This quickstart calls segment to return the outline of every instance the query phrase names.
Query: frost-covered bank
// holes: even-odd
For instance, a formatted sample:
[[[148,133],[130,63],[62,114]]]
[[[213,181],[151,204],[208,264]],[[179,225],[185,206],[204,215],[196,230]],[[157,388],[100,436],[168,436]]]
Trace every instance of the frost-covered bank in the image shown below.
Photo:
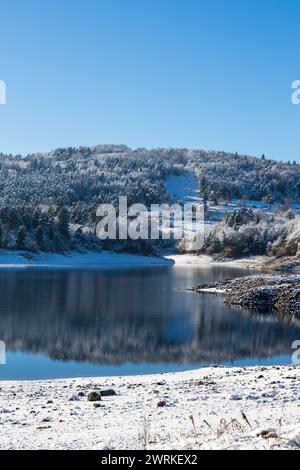
[[[17,251],[0,251],[0,269],[24,269],[28,268],[37,269],[83,269],[122,268],[138,267],[157,266],[171,266],[174,261],[161,257],[133,255],[125,253],[104,252],[87,252],[85,253],[73,252],[65,254],[51,253],[32,253]]]
[[[155,449],[300,449],[300,403],[299,399],[300,383],[300,373],[297,367],[245,368],[211,368],[186,373],[112,378],[84,379],[38,382],[2,382],[0,389],[0,424],[1,432],[0,449],[138,449],[142,448]],[[116,395],[102,397],[102,401],[88,401],[88,399],[99,399],[98,395],[88,396],[92,392],[98,392],[112,388]]]
[[[236,305],[248,308],[262,311],[273,310],[279,312],[285,312],[296,319],[300,319],[300,276],[294,275],[251,275],[253,276],[232,279],[211,284],[205,284],[199,285],[193,289],[201,293],[216,293],[224,295],[226,303],[230,305]]]

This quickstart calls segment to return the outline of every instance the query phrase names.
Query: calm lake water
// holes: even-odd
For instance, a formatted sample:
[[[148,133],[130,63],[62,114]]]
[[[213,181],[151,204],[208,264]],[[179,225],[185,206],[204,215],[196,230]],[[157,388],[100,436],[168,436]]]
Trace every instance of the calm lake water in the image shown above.
[[[90,376],[138,374],[185,370],[213,364],[232,364],[237,365],[260,364],[282,364],[291,362],[291,343],[300,338],[300,327],[278,318],[274,315],[258,315],[225,306],[221,298],[188,292],[184,290],[201,282],[207,282],[247,274],[247,271],[224,267],[197,268],[191,266],[124,270],[100,271],[0,271],[0,339],[6,342],[7,352],[7,365],[0,365],[0,379],[36,379]]]

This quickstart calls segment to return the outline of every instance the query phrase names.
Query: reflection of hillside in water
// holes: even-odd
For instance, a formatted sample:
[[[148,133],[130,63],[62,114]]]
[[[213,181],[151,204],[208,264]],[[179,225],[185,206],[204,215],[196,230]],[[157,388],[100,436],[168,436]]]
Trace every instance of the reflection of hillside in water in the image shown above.
[[[127,362],[183,362],[190,363],[204,361],[211,362],[228,361],[246,358],[261,358],[288,353],[293,340],[299,337],[300,327],[262,317],[251,316],[242,311],[234,311],[223,305],[222,299],[178,291],[175,286],[190,286],[202,280],[199,272],[184,270],[179,271],[166,269],[160,272],[156,270],[124,272],[0,272],[0,295],[1,299],[0,316],[0,338],[5,340],[9,350],[21,350],[28,353],[41,353],[54,359],[84,361],[100,364],[119,364]],[[201,275],[208,281],[214,280],[222,274],[210,270]],[[224,272],[226,278],[230,272]]]

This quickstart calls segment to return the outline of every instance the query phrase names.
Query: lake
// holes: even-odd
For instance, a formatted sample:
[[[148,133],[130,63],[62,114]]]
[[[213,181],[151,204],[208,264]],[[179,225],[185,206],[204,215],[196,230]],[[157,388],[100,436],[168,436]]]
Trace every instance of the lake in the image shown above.
[[[300,327],[270,314],[261,315],[226,306],[220,297],[189,292],[185,289],[202,282],[209,282],[249,274],[249,271],[223,266],[196,267],[192,266],[174,267],[128,269],[68,271],[40,270],[0,271],[0,340],[5,341],[7,350],[7,365],[0,365],[0,379],[39,379],[155,373],[186,370],[214,364],[239,365],[257,365],[286,364],[291,362],[291,343],[300,338]]]

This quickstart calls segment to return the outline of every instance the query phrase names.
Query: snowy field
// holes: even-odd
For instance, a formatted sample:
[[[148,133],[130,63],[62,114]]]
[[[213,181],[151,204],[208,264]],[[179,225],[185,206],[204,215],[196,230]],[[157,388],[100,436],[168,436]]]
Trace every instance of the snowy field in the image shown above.
[[[67,254],[48,254],[42,253],[34,254],[27,252],[4,251],[6,252],[0,252],[0,269],[25,269],[29,268],[40,269],[71,269],[120,268],[156,266],[169,266],[173,264],[173,261],[164,258],[156,257],[141,256],[108,252],[92,253],[94,252],[80,253],[74,252]]]
[[[1,449],[147,449],[152,450],[169,449],[293,449],[300,449],[300,375],[299,368],[293,367],[249,368],[210,368],[185,373],[145,376],[36,382],[1,382],[0,401]],[[89,402],[87,398],[90,392],[98,392],[112,388],[117,395],[104,397],[98,402]]]
[[[190,202],[200,201],[199,195],[199,183],[197,179],[193,174],[189,172],[182,175],[172,175],[167,178],[166,183],[166,191],[177,201],[181,201],[185,203]]]

